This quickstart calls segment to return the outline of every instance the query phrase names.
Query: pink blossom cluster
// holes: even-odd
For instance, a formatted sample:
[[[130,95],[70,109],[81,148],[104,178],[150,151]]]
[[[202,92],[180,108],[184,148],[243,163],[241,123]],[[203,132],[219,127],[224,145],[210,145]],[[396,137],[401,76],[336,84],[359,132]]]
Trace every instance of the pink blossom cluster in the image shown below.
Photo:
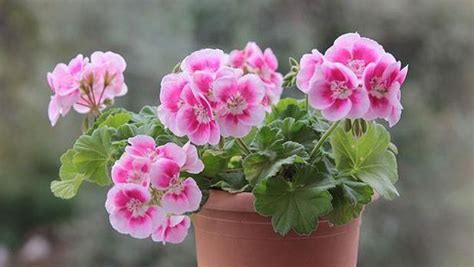
[[[60,115],[64,116],[73,108],[80,113],[86,113],[99,111],[105,108],[107,103],[113,101],[114,97],[126,95],[127,87],[124,81],[124,72],[126,68],[126,61],[119,55],[112,52],[103,52],[97,51],[92,54],[90,59],[80,54],[71,60],[68,65],[61,63],[57,64],[53,71],[47,74],[48,83],[53,93],[49,104],[48,113],[49,120],[53,126],[57,123]]]
[[[390,53],[384,51],[383,47],[373,40],[363,37],[356,33],[348,33],[337,38],[332,46],[323,55],[317,50],[313,50],[311,54],[304,54],[300,61],[300,70],[297,75],[297,87],[308,95],[310,105],[315,108],[321,110],[322,115],[331,122],[346,118],[354,119],[359,118],[370,120],[380,118],[387,120],[391,126],[395,125],[400,119],[402,107],[400,100],[400,88],[406,78],[408,67],[401,68],[401,63],[394,58]]]
[[[258,126],[264,121],[265,111],[270,109],[270,105],[278,101],[282,92],[281,85],[282,81],[281,74],[276,72],[277,60],[269,48],[263,54],[261,50],[255,43],[249,43],[244,51],[233,51],[230,56],[218,49],[204,49],[196,51],[186,57],[181,64],[181,72],[166,75],[161,81],[160,100],[161,104],[158,109],[158,115],[163,124],[178,136],[187,136],[191,142],[198,145],[209,144],[214,145],[218,143],[221,136],[243,137],[249,133],[252,127]],[[236,60],[242,60],[241,64],[236,64]]]
[[[143,135],[139,135],[128,140],[129,145],[125,148],[125,152],[112,168],[112,178],[114,185],[108,192],[105,207],[109,214],[110,223],[114,229],[121,233],[137,238],[146,238],[151,237],[154,241],[166,243],[180,243],[185,239],[190,225],[190,218],[186,214],[198,210],[202,197],[202,193],[193,178],[181,178],[181,172],[193,173],[200,173],[204,167],[203,162],[199,159],[196,147],[188,143],[181,147],[173,143],[157,146],[153,138]]]

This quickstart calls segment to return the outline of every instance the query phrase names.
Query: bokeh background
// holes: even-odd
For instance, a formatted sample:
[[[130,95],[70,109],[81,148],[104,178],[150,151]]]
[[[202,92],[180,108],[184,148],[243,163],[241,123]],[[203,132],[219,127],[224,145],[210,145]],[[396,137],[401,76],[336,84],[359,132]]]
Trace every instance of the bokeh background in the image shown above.
[[[52,129],[47,118],[47,106],[50,94],[45,75],[56,63],[67,61],[78,53],[89,55],[96,50],[113,50],[127,59],[126,81],[129,87],[129,94],[116,103],[137,112],[144,105],[157,105],[161,77],[186,55],[199,48],[216,47],[229,51],[234,48],[242,48],[250,39],[264,47],[272,47],[279,59],[281,73],[288,70],[287,57],[298,57],[314,48],[324,51],[339,34],[355,31],[377,40],[405,64],[411,65],[408,78],[402,90],[405,109],[401,121],[391,132],[400,152],[399,160],[400,178],[398,185],[401,197],[392,202],[381,200],[367,207],[362,228],[359,266],[366,267],[474,267],[474,119],[474,3],[469,0],[389,0],[329,1],[311,0],[263,0],[259,1],[211,0],[198,1],[52,0],[0,0],[0,266],[165,266],[196,266],[193,235],[182,245],[165,247],[148,240],[137,240],[118,234],[109,226],[103,205],[107,188],[84,185],[76,198],[70,201],[55,199],[49,191],[49,183],[57,176],[60,156],[73,142],[80,133],[80,116],[72,112]],[[293,96],[297,94],[295,89],[288,89],[284,94]]]

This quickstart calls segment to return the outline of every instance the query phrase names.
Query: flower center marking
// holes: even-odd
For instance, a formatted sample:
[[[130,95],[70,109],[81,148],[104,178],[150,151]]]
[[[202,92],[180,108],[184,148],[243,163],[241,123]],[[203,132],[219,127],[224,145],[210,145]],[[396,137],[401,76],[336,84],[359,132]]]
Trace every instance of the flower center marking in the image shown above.
[[[348,97],[352,94],[352,91],[347,87],[345,82],[341,81],[332,81],[331,84],[331,91],[333,92],[332,97],[335,98],[340,99],[344,99]]]
[[[208,123],[212,120],[211,119],[208,114],[207,110],[201,105],[197,105],[199,106],[194,106],[193,109],[195,115],[199,123]]]
[[[239,94],[241,93],[237,93],[237,94],[233,96],[228,99],[226,104],[229,111],[231,113],[235,115],[238,114],[242,114],[243,112],[247,107],[247,103],[245,99]]]
[[[145,209],[142,202],[136,199],[130,199],[127,204],[126,206],[129,211],[131,212],[133,217],[142,216],[144,213],[145,215]]]
[[[360,78],[362,75],[365,69],[365,62],[364,60],[360,60],[354,59],[348,62],[348,66],[356,75],[356,76]]]
[[[372,88],[369,93],[370,95],[379,99],[383,98],[384,97],[388,94],[388,91],[386,87],[383,83],[378,77],[373,77],[370,82]]]

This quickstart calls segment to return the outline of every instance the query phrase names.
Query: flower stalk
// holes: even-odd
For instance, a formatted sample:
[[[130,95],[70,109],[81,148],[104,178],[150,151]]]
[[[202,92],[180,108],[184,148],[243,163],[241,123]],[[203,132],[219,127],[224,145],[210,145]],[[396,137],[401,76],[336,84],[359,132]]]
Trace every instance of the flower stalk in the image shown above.
[[[312,158],[319,150],[325,142],[330,136],[336,128],[337,128],[341,121],[340,120],[338,121],[333,122],[326,132],[323,135],[316,144],[310,154],[310,158]]]

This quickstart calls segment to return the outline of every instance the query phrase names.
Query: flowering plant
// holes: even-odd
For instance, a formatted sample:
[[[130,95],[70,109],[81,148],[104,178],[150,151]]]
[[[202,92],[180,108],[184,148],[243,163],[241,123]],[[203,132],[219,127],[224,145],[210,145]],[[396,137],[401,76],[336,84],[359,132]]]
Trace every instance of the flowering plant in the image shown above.
[[[263,216],[271,216],[274,230],[284,236],[292,229],[300,235],[308,235],[317,228],[317,217],[325,216],[334,224],[344,224],[359,216],[363,206],[371,201],[375,192],[390,200],[399,195],[394,185],[398,178],[396,156],[397,150],[385,128],[372,120],[385,119],[392,127],[399,121],[402,109],[400,89],[407,75],[407,69],[376,42],[353,33],[341,35],[324,54],[316,50],[302,56],[300,62],[290,57],[291,71],[283,77],[277,70],[278,62],[271,49],[262,50],[252,41],[242,50],[235,50],[227,54],[218,49],[203,49],[190,54],[161,80],[159,107],[145,106],[138,114],[121,108],[104,109],[113,104],[113,98],[126,94],[127,88],[124,82],[125,61],[120,55],[110,52],[94,52],[89,59],[78,54],[68,65],[58,64],[52,73],[48,73],[48,82],[53,92],[48,113],[52,126],[72,109],[86,114],[82,134],[75,143],[61,158],[59,178],[51,183],[51,189],[55,196],[66,199],[74,197],[84,181],[104,186],[112,185],[107,194],[105,205],[112,227],[119,232],[137,238],[151,237],[154,241],[176,243],[183,241],[190,226],[190,216],[204,204],[209,189],[225,190],[232,193],[251,192],[255,195],[255,210]],[[283,88],[295,86],[305,94],[304,101],[291,98],[280,99]]]

